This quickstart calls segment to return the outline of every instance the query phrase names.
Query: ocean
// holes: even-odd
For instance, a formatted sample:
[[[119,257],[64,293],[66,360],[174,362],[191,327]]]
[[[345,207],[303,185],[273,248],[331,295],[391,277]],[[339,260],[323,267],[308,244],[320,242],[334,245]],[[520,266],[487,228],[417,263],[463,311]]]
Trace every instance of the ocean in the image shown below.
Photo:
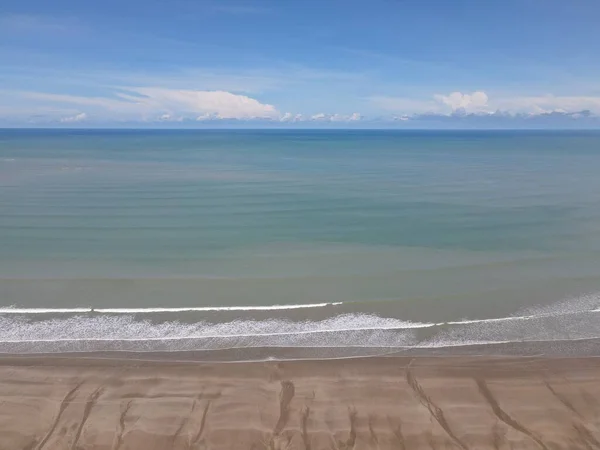
[[[574,342],[589,342],[588,349],[600,348],[594,339],[600,337],[600,131],[567,131],[125,130],[0,130],[0,353],[115,352],[200,352],[212,358],[246,359],[361,356],[418,352],[570,352]]]

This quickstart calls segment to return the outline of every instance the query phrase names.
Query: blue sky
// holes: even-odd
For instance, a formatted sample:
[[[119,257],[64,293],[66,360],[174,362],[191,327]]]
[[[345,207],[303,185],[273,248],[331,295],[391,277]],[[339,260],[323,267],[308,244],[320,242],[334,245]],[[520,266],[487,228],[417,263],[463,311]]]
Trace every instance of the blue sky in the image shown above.
[[[600,2],[596,0],[251,0],[116,0],[93,1],[3,0],[0,4],[0,126],[217,126],[380,127],[600,127]]]

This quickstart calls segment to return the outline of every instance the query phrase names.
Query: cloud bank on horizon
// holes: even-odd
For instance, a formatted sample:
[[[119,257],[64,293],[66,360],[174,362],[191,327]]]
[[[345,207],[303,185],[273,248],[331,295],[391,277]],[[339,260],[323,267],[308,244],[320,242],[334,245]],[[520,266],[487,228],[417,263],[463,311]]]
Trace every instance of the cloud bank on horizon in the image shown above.
[[[9,0],[0,12],[0,60],[0,126],[41,126],[74,127],[104,126],[209,127],[213,125],[263,127],[567,127],[600,128],[600,59],[600,28],[595,26],[600,14],[600,4],[593,0],[579,0],[576,8],[557,0],[525,2],[510,0],[502,2],[416,0],[363,2],[356,0],[343,3],[308,1],[302,5],[268,0],[237,1],[177,0],[169,4],[155,0],[108,1],[97,4],[64,0],[50,4],[41,0],[22,2]]]

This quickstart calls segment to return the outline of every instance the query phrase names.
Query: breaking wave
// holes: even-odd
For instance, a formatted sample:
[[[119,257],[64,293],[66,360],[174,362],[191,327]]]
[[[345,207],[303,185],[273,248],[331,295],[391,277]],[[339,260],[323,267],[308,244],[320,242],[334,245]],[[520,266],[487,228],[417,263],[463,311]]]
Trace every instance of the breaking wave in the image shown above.
[[[235,311],[263,311],[288,310],[314,308],[319,308],[342,305],[342,302],[334,302],[332,303],[300,304],[290,305],[241,306],[231,306],[185,307],[164,307],[142,308],[94,308],[90,307],[82,308],[20,308],[15,306],[0,308],[0,314],[58,314],[81,313],[91,313],[130,314],[158,313],[175,312],[192,312]]]
[[[439,322],[415,322],[369,314],[335,314],[337,303],[323,303],[307,305],[294,305],[181,308],[48,308],[42,309],[13,307],[0,309],[0,353],[44,353],[112,351],[159,352],[264,348],[383,349],[388,352],[393,350],[450,348],[490,344],[572,341],[600,338],[600,296],[589,295],[546,306],[524,310],[512,316],[482,319],[468,319]],[[293,320],[286,318],[260,320],[244,318],[221,322],[204,319],[192,323],[176,320],[166,313],[288,310],[302,308],[324,308],[329,317],[319,320]]]
[[[24,316],[0,317],[0,327],[3,331],[0,351],[9,352],[104,351],[159,351],[212,350],[253,347],[396,347],[414,344],[414,336],[409,330],[433,325],[382,318],[372,315],[356,315],[346,314],[323,320],[295,322],[287,320],[237,320],[221,323],[200,322],[188,324],[176,321],[160,322],[136,318],[130,315],[117,315],[75,316],[34,321]]]

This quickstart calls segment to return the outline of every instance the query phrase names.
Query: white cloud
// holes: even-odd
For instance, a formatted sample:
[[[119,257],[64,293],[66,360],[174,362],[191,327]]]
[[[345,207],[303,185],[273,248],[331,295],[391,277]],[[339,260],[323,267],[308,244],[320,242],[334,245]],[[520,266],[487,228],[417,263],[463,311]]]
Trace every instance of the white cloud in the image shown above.
[[[464,94],[460,92],[454,92],[448,95],[435,95],[433,99],[450,107],[452,111],[463,110],[466,112],[478,112],[486,109],[488,105],[488,97],[486,93],[481,91],[476,91],[471,94]]]
[[[305,120],[305,117],[301,114],[294,114],[287,112],[280,117],[280,121],[283,122],[300,122]]]
[[[50,121],[72,122],[84,120],[89,116],[78,116],[80,108],[85,109],[87,114],[92,115],[96,123],[109,122],[143,122],[147,124],[153,123],[228,120],[263,120],[290,123],[311,122],[334,123],[357,122],[363,120],[363,116],[357,112],[349,114],[331,113],[320,113],[312,115],[304,115],[290,112],[282,113],[274,106],[245,95],[236,94],[225,91],[182,90],[152,87],[137,87],[116,89],[111,96],[96,97],[36,92],[18,92],[16,97],[33,105],[32,115],[36,114],[35,110],[41,111],[46,107],[46,111],[54,109],[58,113],[46,115],[45,120]]]
[[[0,96],[16,106],[9,108],[0,108],[0,120],[14,122],[47,124],[84,122],[88,124],[127,123],[164,124],[182,122],[186,123],[225,120],[260,120],[291,124],[341,127],[361,121],[363,126],[379,122],[400,122],[446,118],[461,120],[465,117],[477,116],[478,123],[483,123],[486,116],[495,120],[503,117],[525,119],[553,114],[554,119],[562,114],[566,120],[589,124],[591,116],[600,116],[600,97],[543,95],[535,96],[503,96],[482,91],[436,94],[423,99],[396,97],[373,97],[368,100],[379,109],[389,111],[389,115],[381,115],[364,119],[360,113],[321,113],[304,115],[288,112],[282,113],[274,106],[252,97],[221,90],[170,89],[159,87],[120,87],[105,96],[81,96],[36,92],[0,91]]]
[[[120,105],[120,101],[114,99],[99,97],[88,97],[46,93],[34,92],[23,92],[22,96],[29,99],[43,102],[47,102],[67,104],[74,104],[90,106],[98,106],[108,108]]]
[[[399,97],[388,97],[382,96],[370,98],[371,103],[381,109],[402,114],[406,116],[428,114],[440,115],[461,114],[526,114],[537,115],[555,112],[572,113],[587,110],[600,115],[600,97],[582,96],[557,96],[553,95],[535,96],[518,96],[508,97],[492,96],[482,91],[477,91],[470,93],[464,93],[456,91],[449,94],[436,94],[430,99],[415,99]]]
[[[28,98],[40,102],[81,105],[96,109],[99,114],[106,116],[112,120],[148,120],[197,119],[202,120],[207,118],[220,119],[279,119],[279,113],[273,105],[263,103],[253,98],[224,91],[178,90],[152,87],[127,88],[111,97],[89,97],[29,92],[22,94]]]
[[[86,113],[80,113],[72,116],[62,117],[60,120],[61,123],[75,123],[84,121],[88,118]]]
[[[350,115],[337,114],[331,114],[319,113],[310,117],[310,121],[329,122],[345,122],[358,121],[362,119],[362,116],[358,113],[354,113]]]
[[[278,117],[279,114],[273,105],[264,104],[248,96],[235,94],[225,91],[211,91],[177,90],[158,88],[137,88],[131,90],[143,96],[134,100],[150,108],[158,109],[165,108],[184,113],[205,114],[213,114],[220,119],[239,119],[272,118]]]
[[[487,110],[488,104],[488,95],[482,91],[476,91],[472,93],[462,93],[457,91],[449,94],[438,94],[434,95],[430,98],[422,99],[395,97],[378,96],[370,98],[371,103],[380,108],[386,110],[406,114],[449,114],[455,111],[476,112],[482,112]]]
[[[213,113],[205,113],[196,117],[195,121],[201,121],[216,120],[219,118]]]
[[[544,95],[542,96],[521,96],[502,98],[498,99],[493,103],[496,109],[505,110],[518,113],[522,113],[537,114],[555,112],[576,112],[584,110],[588,110],[600,115],[600,97],[586,96],[566,96]]]
[[[168,122],[179,122],[183,121],[183,117],[179,116],[169,113],[164,113],[166,114],[162,114],[158,119],[159,121]]]
[[[281,116],[280,119],[281,122],[292,122],[296,121],[297,118],[301,118],[301,116],[299,115],[294,116],[292,113],[288,112],[287,112]]]

